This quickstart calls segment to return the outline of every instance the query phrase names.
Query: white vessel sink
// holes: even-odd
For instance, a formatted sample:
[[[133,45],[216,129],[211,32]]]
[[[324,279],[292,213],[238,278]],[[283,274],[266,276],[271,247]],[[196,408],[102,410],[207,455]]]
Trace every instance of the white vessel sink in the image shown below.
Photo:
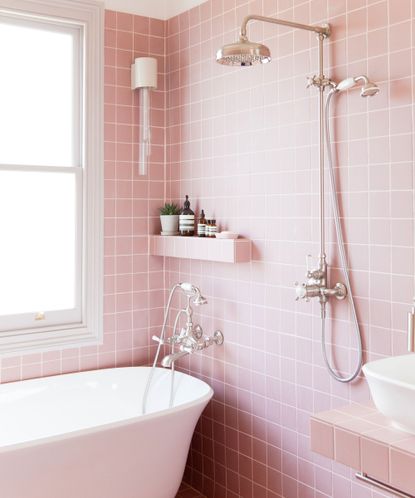
[[[392,425],[399,429],[415,434],[415,354],[408,354],[406,355],[396,356],[370,362],[363,366],[363,371],[367,379],[372,397],[377,409],[392,421]]]

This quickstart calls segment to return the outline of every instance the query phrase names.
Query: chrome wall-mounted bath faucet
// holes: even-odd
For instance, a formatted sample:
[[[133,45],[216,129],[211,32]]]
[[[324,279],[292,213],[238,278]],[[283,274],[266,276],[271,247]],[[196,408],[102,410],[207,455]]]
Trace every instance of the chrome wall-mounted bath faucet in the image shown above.
[[[150,371],[143,396],[142,407],[143,414],[146,413],[147,401],[154,374],[158,361],[162,346],[170,346],[170,353],[163,358],[160,365],[166,368],[171,368],[171,377],[170,398],[169,407],[173,406],[174,392],[174,377],[175,361],[185,356],[207,348],[212,345],[222,345],[224,341],[224,336],[220,330],[215,331],[213,336],[205,336],[201,325],[193,325],[193,310],[191,305],[200,306],[208,303],[207,299],[202,294],[199,288],[187,282],[174,284],[171,288],[164,314],[163,323],[160,336],[153,336],[152,339],[158,343],[157,349],[151,370]],[[187,299],[186,307],[179,310],[175,317],[172,335],[167,338],[166,333],[168,318],[174,293],[180,289],[185,295]],[[186,317],[186,321],[185,325],[178,334],[176,332],[179,320],[183,313]],[[175,351],[177,345],[179,350]]]
[[[219,345],[223,344],[224,340],[224,336],[220,330],[214,332],[213,336],[203,336],[203,331],[201,337],[194,342],[190,342],[185,338],[182,343],[178,342],[180,345],[180,349],[178,352],[167,355],[162,359],[161,364],[162,366],[167,368],[171,367],[174,362],[182,357],[195,352],[200,351],[214,344]]]
[[[174,321],[173,334],[169,338],[165,338],[164,330],[160,337],[154,336],[151,338],[160,344],[159,346],[171,346],[171,353],[164,357],[161,362],[162,367],[173,367],[175,361],[182,357],[202,350],[214,344],[219,345],[223,344],[224,338],[222,332],[218,330],[214,332],[213,336],[205,336],[201,325],[193,325],[193,310],[191,304],[198,306],[207,304],[207,299],[201,293],[199,288],[189,283],[181,283],[175,285],[172,290],[179,288],[183,291],[187,298],[187,303],[185,308],[179,310]],[[176,331],[181,315],[185,315],[186,319],[185,325],[177,335]],[[179,351],[175,352],[174,350],[177,345]]]

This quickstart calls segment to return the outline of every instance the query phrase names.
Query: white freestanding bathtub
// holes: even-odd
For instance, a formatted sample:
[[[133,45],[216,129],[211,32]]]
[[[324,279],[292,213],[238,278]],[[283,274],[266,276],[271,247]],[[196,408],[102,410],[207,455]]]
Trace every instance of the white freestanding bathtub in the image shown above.
[[[0,385],[0,498],[174,498],[181,481],[194,428],[204,408],[213,395],[213,391],[205,382],[181,373],[175,372],[175,398],[173,407],[169,409],[170,370],[156,369],[149,395],[147,413],[143,416],[141,406],[145,386],[150,367],[136,367],[101,370],[69,374]]]

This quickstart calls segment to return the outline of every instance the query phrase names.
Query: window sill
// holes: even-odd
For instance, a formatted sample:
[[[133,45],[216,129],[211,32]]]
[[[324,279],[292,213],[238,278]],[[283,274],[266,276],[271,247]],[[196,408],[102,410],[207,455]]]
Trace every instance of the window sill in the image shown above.
[[[98,325],[97,327],[91,328],[77,325],[72,327],[43,329],[43,330],[36,329],[23,331],[3,332],[0,336],[0,356],[3,357],[42,352],[59,349],[74,348],[102,344],[102,327]]]

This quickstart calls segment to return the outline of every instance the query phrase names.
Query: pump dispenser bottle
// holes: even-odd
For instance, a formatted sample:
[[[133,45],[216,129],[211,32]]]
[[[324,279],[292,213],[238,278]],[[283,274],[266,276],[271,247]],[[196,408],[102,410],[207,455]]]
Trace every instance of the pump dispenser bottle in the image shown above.
[[[182,236],[193,236],[195,228],[195,217],[194,212],[190,208],[190,204],[189,197],[190,196],[186,195],[186,200],[185,200],[183,209],[181,211],[179,218],[179,231]]]

